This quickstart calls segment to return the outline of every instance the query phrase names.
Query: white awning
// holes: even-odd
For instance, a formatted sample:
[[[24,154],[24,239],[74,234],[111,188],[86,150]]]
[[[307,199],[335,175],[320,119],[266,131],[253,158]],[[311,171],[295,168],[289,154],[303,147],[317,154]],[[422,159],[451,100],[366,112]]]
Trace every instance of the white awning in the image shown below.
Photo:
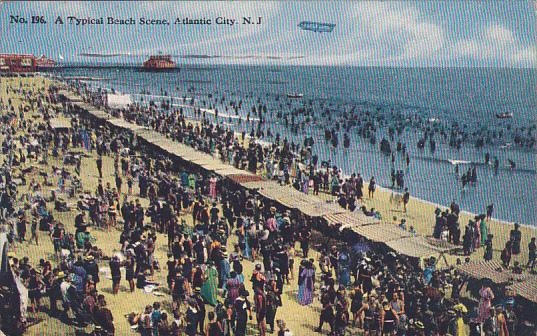
[[[61,117],[57,117],[59,118],[54,118],[50,119],[50,124],[53,129],[67,129],[71,128],[71,122],[69,119]]]
[[[108,93],[107,95],[107,99],[108,107],[111,108],[124,108],[133,103],[132,102],[130,95],[126,94],[114,94]]]

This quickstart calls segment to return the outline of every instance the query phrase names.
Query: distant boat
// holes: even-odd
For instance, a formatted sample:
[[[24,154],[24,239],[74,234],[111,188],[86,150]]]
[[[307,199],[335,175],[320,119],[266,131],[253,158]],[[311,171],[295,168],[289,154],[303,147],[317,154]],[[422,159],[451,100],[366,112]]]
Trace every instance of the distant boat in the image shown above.
[[[508,119],[513,117],[513,113],[498,113],[497,115],[496,113],[496,118],[501,119]]]
[[[303,98],[304,95],[301,93],[287,93],[287,97],[291,99],[296,99]]]
[[[464,164],[471,164],[472,162],[470,161],[462,160],[448,159],[447,161],[453,165]]]
[[[316,32],[322,33],[323,32],[332,32],[336,24],[305,21],[303,21],[298,24],[298,27],[302,29],[302,30],[306,30]]]
[[[152,71],[159,70],[164,70],[175,69],[176,67],[176,63],[172,60],[170,55],[151,55],[150,58],[143,63],[143,69],[146,70]]]

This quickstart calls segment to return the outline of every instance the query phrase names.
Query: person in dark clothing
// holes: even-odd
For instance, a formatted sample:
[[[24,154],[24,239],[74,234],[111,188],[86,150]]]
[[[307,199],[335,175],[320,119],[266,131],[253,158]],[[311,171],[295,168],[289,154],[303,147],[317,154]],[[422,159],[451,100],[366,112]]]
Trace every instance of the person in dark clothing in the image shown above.
[[[235,336],[246,336],[246,327],[248,319],[252,319],[251,305],[247,298],[249,294],[247,290],[242,290],[239,297],[235,300],[234,305],[234,309],[236,313],[236,317]]]
[[[334,311],[329,292],[324,289],[320,289],[322,290],[321,297],[321,301],[322,307],[320,316],[319,325],[315,330],[317,332],[322,332],[322,327],[326,321],[329,325],[332,333],[334,330]]]
[[[368,194],[369,198],[373,199],[375,190],[376,190],[376,182],[374,177],[373,176],[370,180],[368,188]]]
[[[26,227],[26,219],[24,215],[24,214],[20,216],[18,221],[17,222],[17,230],[20,244],[21,243],[24,241],[25,241]]]
[[[220,321],[218,321],[215,317],[215,313],[213,312],[209,312],[208,315],[209,322],[206,328],[205,333],[206,336],[223,336],[224,334],[224,330],[223,326]]]
[[[274,329],[275,318],[277,311],[278,307],[281,306],[281,300],[275,291],[271,282],[267,287],[266,296],[266,307],[267,305],[266,322],[270,328],[270,332],[273,333]]]
[[[99,267],[95,261],[94,257],[90,255],[89,255],[85,257],[84,265],[83,266],[86,271],[87,274],[92,276],[93,280],[93,282],[94,280],[96,285],[100,282],[99,275]]]
[[[186,323],[187,323],[185,331],[186,335],[191,336],[195,336],[199,320],[198,321],[200,314],[197,305],[196,300],[192,299],[188,299],[188,308],[186,312]]]
[[[510,231],[510,240],[512,243],[511,250],[512,248],[512,254],[515,258],[515,260],[520,253],[521,251],[521,232],[519,229],[520,225],[517,223],[514,224],[514,229]]]
[[[501,258],[502,262],[505,267],[509,267],[512,256],[512,241],[507,241],[504,248],[501,253]]]
[[[84,226],[85,222],[85,214],[82,212],[80,212],[75,218],[75,228],[79,228],[83,226]]]
[[[113,256],[109,263],[111,272],[112,280],[112,290],[114,295],[118,293],[121,277],[120,265],[121,266],[118,256]]]
[[[128,254],[126,258],[125,265],[126,276],[126,280],[129,284],[130,290],[132,292],[134,292],[135,287],[134,278],[134,273],[135,261],[133,256],[129,254]]]
[[[533,273],[536,264],[537,256],[537,250],[536,239],[537,238],[533,237],[528,245],[529,253],[528,255],[529,259],[526,267],[530,269]]]
[[[494,208],[494,204],[491,204],[486,207],[486,219],[489,220],[493,217],[492,216]]]
[[[147,279],[150,275],[150,269],[149,271],[148,269],[143,272],[140,272],[136,277],[136,288],[140,289],[144,289],[146,285],[153,285],[157,286],[160,284],[158,283]]]
[[[113,321],[113,316],[110,310],[106,306],[106,302],[103,295],[98,295],[98,303],[94,313],[94,317],[95,323],[101,327],[108,335],[115,335],[115,329]]]
[[[172,295],[173,303],[172,301],[173,306],[178,307],[180,307],[182,301],[184,301],[185,297],[185,279],[181,274],[177,274],[174,279],[173,281],[172,288]]]
[[[58,258],[59,259],[61,252],[61,242],[63,238],[64,233],[64,229],[61,227],[59,223],[57,223],[52,231],[51,236],[53,242],[55,254]]]
[[[404,211],[406,214],[407,210],[407,205],[409,201],[410,195],[407,188],[405,191],[402,198]]]
[[[311,237],[311,231],[306,227],[305,227],[301,230],[300,235],[300,242],[301,248],[303,252],[303,258],[308,258],[309,248],[309,241]]]
[[[193,298],[196,302],[198,309],[198,316],[197,318],[199,327],[199,331],[202,335],[204,332],[204,325],[206,313],[206,309],[204,300],[202,296],[201,295],[201,288],[197,287],[196,286],[195,291]]]
[[[469,255],[471,254],[472,250],[472,246],[473,242],[472,238],[472,229],[471,231],[470,226],[469,224],[466,228],[465,233],[463,237],[463,247],[464,255],[468,256]]]
[[[395,335],[396,330],[396,326],[399,322],[399,318],[396,312],[392,308],[389,304],[385,304],[381,313],[381,321],[380,325],[381,329],[381,335]]]
[[[102,163],[102,158],[100,155],[96,160],[96,164],[99,175],[99,179],[100,178],[104,177],[102,175],[102,167],[103,161]]]
[[[102,182],[101,178],[100,180],[99,178],[98,183],[96,194],[101,197],[104,197],[104,188]]]
[[[84,318],[83,317],[83,311],[82,302],[83,300],[81,296],[77,291],[76,287],[72,283],[71,277],[66,278],[64,283],[60,285],[60,288],[63,292],[62,286],[67,284],[66,288],[66,292],[61,294],[64,294],[64,303],[63,301],[64,308],[64,312],[67,316],[68,309],[71,309],[74,315],[76,323],[83,323]]]
[[[56,275],[52,283],[49,291],[50,307],[51,314],[54,316],[58,313],[57,302],[62,300],[61,290],[60,289],[60,285],[62,282],[65,276],[64,272],[59,271]]]
[[[336,313],[334,321],[334,326],[336,331],[336,335],[341,335],[341,336],[345,335],[346,328],[349,321],[349,314],[347,308],[339,304],[337,306]]]
[[[255,294],[254,298],[255,302],[255,307],[257,324],[260,336],[264,336],[266,333],[266,322],[265,320],[267,312],[267,302],[265,294],[262,288],[254,288]]]
[[[115,175],[115,182],[116,188],[119,194],[121,195],[122,187],[122,180],[119,174],[117,172]],[[145,197],[141,195],[139,195],[142,197]]]
[[[96,285],[98,284],[100,280],[99,275],[99,269],[97,264],[95,261],[93,256],[89,255],[85,257],[85,261],[83,265],[84,269],[85,269],[87,274],[92,276],[92,278]]]
[[[493,256],[493,244],[492,239],[493,241],[493,236],[494,235],[490,234],[487,236],[487,240],[485,242],[485,246],[484,259],[485,261],[489,261],[492,260]]]

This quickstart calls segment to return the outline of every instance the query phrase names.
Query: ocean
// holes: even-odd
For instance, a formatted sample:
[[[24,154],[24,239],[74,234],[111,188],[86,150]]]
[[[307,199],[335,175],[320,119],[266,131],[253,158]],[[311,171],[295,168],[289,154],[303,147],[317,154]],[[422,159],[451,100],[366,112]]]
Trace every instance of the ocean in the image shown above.
[[[536,134],[537,112],[537,69],[473,68],[415,68],[221,65],[184,65],[178,71],[160,72],[145,72],[133,67],[109,67],[103,68],[69,67],[55,71],[63,77],[80,76],[99,78],[98,82],[89,80],[90,85],[104,87],[131,94],[146,93],[132,97],[142,103],[168,101],[177,108],[183,104],[183,97],[194,98],[196,106],[218,110],[219,121],[239,132],[257,129],[257,116],[252,107],[266,106],[264,131],[268,128],[295,143],[302,144],[306,136],[314,138],[313,150],[319,157],[319,162],[329,160],[348,174],[360,172],[366,183],[373,175],[380,186],[391,187],[391,169],[403,170],[405,186],[414,197],[446,206],[454,200],[465,210],[474,213],[484,213],[487,205],[494,203],[494,219],[537,226],[537,150],[535,144],[530,148],[518,146],[513,139],[520,134],[527,139]],[[410,160],[408,168],[403,153],[395,151],[393,164],[391,156],[382,154],[379,149],[380,139],[390,137],[389,129],[402,125],[406,126],[400,133],[396,132],[391,143],[393,149],[397,142],[404,143]],[[376,143],[372,144],[370,137],[361,137],[354,127],[349,130],[350,146],[343,148],[343,133],[350,120],[359,124],[372,115],[375,122],[368,131],[375,134]],[[449,146],[449,131],[455,124],[467,141],[458,149]],[[423,150],[416,147],[426,129],[435,129],[436,150],[431,152],[428,140]],[[463,188],[459,176],[472,166],[476,168],[477,182]],[[337,129],[339,144],[335,149],[325,138],[325,128]],[[492,142],[481,147],[475,146],[476,135],[489,134]],[[500,163],[497,172],[489,165],[483,164],[486,152]],[[286,93],[303,93],[303,99],[287,99]],[[284,125],[283,116],[296,125],[294,131]],[[230,108],[230,101],[243,103],[237,112]],[[496,114],[513,113],[512,119],[497,119]],[[464,161],[457,175],[452,160]],[[191,109],[185,108],[185,114],[193,116]],[[264,141],[273,141],[275,137],[263,137]],[[250,112],[250,122],[245,121]]]

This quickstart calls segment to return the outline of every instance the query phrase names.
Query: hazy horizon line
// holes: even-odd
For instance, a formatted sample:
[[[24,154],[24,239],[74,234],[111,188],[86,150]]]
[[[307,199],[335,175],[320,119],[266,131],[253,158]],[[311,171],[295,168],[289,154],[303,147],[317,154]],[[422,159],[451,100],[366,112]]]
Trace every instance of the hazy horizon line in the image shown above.
[[[192,62],[190,63],[177,64],[177,68],[192,66],[247,66],[254,67],[258,66],[287,67],[350,67],[373,68],[480,68],[484,69],[488,68],[495,69],[537,69],[537,67],[531,66],[524,66],[508,65],[502,66],[480,65],[470,66],[472,65],[387,65],[368,65],[346,64],[282,64],[260,63],[253,64],[241,63],[235,63],[231,62],[227,63],[201,63]],[[142,67],[142,63],[136,62],[120,62],[106,63],[75,61],[70,61],[68,62],[57,62],[62,68],[73,67],[86,67],[90,68],[109,67]]]

